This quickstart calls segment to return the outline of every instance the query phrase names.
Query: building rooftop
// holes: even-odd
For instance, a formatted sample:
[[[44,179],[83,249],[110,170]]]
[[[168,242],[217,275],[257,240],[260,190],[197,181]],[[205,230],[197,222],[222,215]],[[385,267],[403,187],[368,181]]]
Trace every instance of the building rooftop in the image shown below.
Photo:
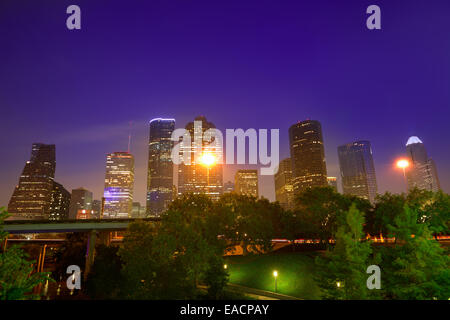
[[[411,145],[409,144],[422,143],[422,141],[416,136],[411,136],[408,140],[406,144],[406,146]]]

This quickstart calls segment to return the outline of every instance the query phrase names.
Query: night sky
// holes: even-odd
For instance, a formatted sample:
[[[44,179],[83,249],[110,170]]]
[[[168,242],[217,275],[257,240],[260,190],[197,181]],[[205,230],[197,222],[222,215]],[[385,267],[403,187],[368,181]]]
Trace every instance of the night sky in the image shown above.
[[[323,129],[328,175],[338,176],[337,146],[356,140],[369,140],[372,144],[379,191],[402,192],[405,188],[402,174],[393,165],[395,160],[405,154],[405,144],[409,136],[416,135],[424,142],[429,154],[435,161],[443,190],[450,193],[450,94],[450,1],[364,1],[208,0],[121,0],[0,0],[0,7],[0,160],[0,205],[6,206],[30,153],[32,142],[55,143],[57,153],[56,180],[70,190],[82,186],[94,192],[95,199],[100,199],[103,189],[106,153],[127,150],[129,126],[132,121],[132,152],[136,159],[135,199],[144,204],[146,186],[148,121],[156,117],[176,118],[176,127],[183,127],[197,115],[204,115],[220,129],[231,128],[280,129],[281,158],[289,156],[288,127],[299,120],[311,119],[320,120]],[[382,30],[369,31],[366,27],[366,9],[371,3],[381,6]],[[66,28],[66,9],[71,3],[81,6],[82,30],[71,31]],[[263,177],[260,182],[261,194],[274,200],[273,177]],[[224,181],[233,180],[235,166],[225,169]]]

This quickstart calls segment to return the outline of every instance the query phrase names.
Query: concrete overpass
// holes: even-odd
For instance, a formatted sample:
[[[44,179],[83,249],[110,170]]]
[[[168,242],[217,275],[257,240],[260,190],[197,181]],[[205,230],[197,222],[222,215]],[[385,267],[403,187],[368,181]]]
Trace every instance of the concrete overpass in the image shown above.
[[[139,219],[91,219],[89,220],[65,220],[61,221],[43,220],[10,220],[4,221],[3,230],[11,234],[24,234],[47,233],[69,233],[73,232],[82,233],[87,233],[88,237],[87,242],[86,260],[84,276],[86,277],[94,261],[95,255],[95,246],[99,235],[100,242],[109,245],[111,240],[110,233],[114,231],[123,231],[127,229],[130,223]],[[43,245],[39,259],[39,263],[41,270],[45,257],[45,249],[47,245]],[[160,221],[160,218],[145,218],[140,220],[156,223]],[[2,248],[6,249],[8,240],[6,238]]]
[[[65,220],[61,221],[43,220],[14,220],[4,221],[3,230],[11,234],[43,233],[61,233],[76,232],[103,231],[117,231],[126,230],[129,224],[137,219],[92,219],[88,220]],[[139,220],[154,222],[160,221],[160,218],[145,218]]]

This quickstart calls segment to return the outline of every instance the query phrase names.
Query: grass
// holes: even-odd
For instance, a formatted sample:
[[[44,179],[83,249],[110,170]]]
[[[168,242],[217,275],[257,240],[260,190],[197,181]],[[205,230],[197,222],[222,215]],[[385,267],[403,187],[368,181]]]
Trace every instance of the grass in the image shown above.
[[[291,253],[274,253],[262,255],[237,256],[227,257],[226,260],[228,271],[230,275],[230,282],[253,288],[270,291],[274,291],[275,283],[273,272],[275,269],[278,273],[277,282],[277,293],[293,296],[304,299],[319,299],[320,290],[313,279],[314,267],[314,260],[317,254],[309,252],[293,252]]]

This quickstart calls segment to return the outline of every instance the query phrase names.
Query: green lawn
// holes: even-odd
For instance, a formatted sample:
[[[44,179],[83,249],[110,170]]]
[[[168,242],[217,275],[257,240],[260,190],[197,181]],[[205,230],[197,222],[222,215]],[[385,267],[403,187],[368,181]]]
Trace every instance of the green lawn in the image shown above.
[[[273,274],[274,269],[278,272],[277,283],[277,292],[283,294],[289,295],[304,299],[319,299],[319,289],[313,279],[314,265],[314,259],[317,254],[309,252],[276,253],[261,255],[239,256],[226,257],[227,266],[230,276],[230,282],[245,286],[270,291],[274,291],[275,282]]]

